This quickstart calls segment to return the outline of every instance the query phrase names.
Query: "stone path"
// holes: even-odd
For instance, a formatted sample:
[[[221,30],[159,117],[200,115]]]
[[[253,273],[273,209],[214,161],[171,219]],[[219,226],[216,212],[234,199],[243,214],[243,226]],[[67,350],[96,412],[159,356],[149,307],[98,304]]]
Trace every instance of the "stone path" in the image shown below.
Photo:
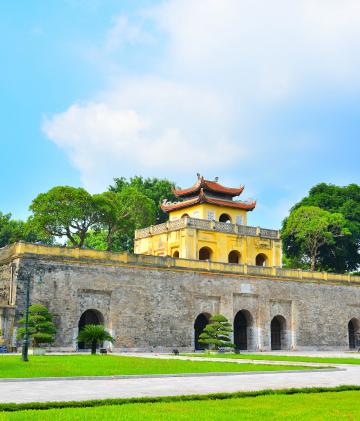
[[[270,373],[260,373],[225,375],[207,376],[169,377],[112,379],[90,380],[63,380],[43,381],[39,380],[10,382],[0,382],[0,402],[35,402],[80,400],[153,396],[166,396],[228,392],[298,387],[312,387],[319,386],[328,387],[342,385],[360,385],[360,366],[342,365],[343,370],[335,371]]]

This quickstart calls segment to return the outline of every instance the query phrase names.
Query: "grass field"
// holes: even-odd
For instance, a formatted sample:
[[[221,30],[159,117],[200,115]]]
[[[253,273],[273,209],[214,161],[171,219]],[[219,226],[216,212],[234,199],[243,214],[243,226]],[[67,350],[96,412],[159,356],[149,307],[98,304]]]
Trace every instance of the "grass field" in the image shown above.
[[[30,361],[26,363],[22,362],[19,356],[4,356],[0,357],[0,378],[58,377],[93,376],[128,375],[159,374],[196,373],[219,372],[271,371],[286,370],[308,369],[313,367],[280,365],[252,364],[254,363],[245,364],[199,361],[189,361],[173,359],[162,359],[103,355],[81,355],[59,356],[49,355],[51,356],[35,356],[29,357]]]
[[[237,354],[233,353],[223,354],[217,353],[213,354],[201,353],[194,353],[192,354],[180,354],[184,356],[201,357],[211,358],[238,359],[263,360],[273,361],[294,362],[305,362],[316,363],[339,364],[353,364],[360,365],[360,358],[343,358],[321,357],[292,356],[280,355],[272,355],[250,354]]]
[[[181,421],[190,420],[204,421],[221,420],[313,420],[353,420],[360,419],[360,391],[349,391],[345,392],[336,392],[284,395],[275,395],[219,400],[193,401],[161,403],[141,403],[118,405],[102,406],[90,408],[74,408],[22,411],[11,413],[0,413],[0,421],[35,421],[46,420],[57,421],[64,420],[69,421],[90,420],[94,421],[107,419],[128,421],[137,420]]]

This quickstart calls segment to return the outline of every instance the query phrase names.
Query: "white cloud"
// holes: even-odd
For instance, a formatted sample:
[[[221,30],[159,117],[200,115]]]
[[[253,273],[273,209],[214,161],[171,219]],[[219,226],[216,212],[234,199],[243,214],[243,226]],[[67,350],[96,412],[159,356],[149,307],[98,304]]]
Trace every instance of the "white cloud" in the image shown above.
[[[306,98],[320,96],[327,92],[359,92],[360,50],[360,2],[356,0],[231,0],[169,0],[141,15],[133,24],[132,18],[120,16],[104,37],[102,52],[113,65],[122,68],[126,55],[114,62],[111,53],[129,45],[146,53],[149,40],[156,45],[156,36],[161,35],[156,63],[143,77],[144,69],[137,68],[131,77],[120,71],[119,79],[108,88],[86,102],[73,104],[63,112],[49,117],[44,121],[43,129],[48,138],[65,151],[79,170],[86,186],[92,190],[102,188],[110,182],[112,176],[140,174],[166,176],[183,182],[185,172],[189,178],[198,171],[235,178],[256,183],[255,190],[259,190],[259,183],[284,179],[289,171],[298,172],[321,152],[322,136],[296,128],[290,133],[266,127],[266,116],[285,110],[288,105]]]
[[[45,118],[43,125],[43,130],[47,137],[67,152],[75,166],[80,170],[85,186],[91,190],[103,189],[110,181],[112,176],[123,174],[129,175],[140,174],[163,175],[167,172],[180,174],[185,171],[195,173],[197,169],[214,169],[233,163],[241,153],[240,146],[224,138],[225,128],[223,124],[224,116],[215,129],[209,123],[209,119],[217,119],[221,114],[216,99],[208,95],[191,91],[174,84],[154,79],[127,82],[126,87],[103,95],[101,101],[71,105],[67,111]],[[198,106],[203,100],[203,107],[199,111]]]
[[[272,99],[274,94],[280,98],[295,93],[315,79],[330,78],[334,82],[347,82],[350,72],[355,82],[359,64],[360,36],[360,3],[356,0],[275,0],[270,2],[265,0],[226,0],[222,1],[210,0],[195,2],[188,0],[174,0],[166,3],[158,10],[157,18],[159,23],[169,35],[169,52],[175,66],[193,77],[211,77],[218,83],[233,83],[236,90],[246,93],[252,90],[256,97]]]
[[[128,43],[132,45],[138,43],[143,43],[150,42],[152,38],[149,33],[142,30],[141,26],[136,24],[132,24],[127,17],[122,15],[118,17],[114,20],[113,26],[108,30],[103,48],[105,48],[105,51],[110,53],[115,51],[119,49]]]

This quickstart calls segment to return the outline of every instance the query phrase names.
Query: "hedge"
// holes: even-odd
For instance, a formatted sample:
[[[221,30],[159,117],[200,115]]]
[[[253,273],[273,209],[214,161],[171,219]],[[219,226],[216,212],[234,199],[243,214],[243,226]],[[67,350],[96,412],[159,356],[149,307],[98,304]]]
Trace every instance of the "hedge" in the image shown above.
[[[219,393],[200,395],[187,395],[160,397],[117,398],[113,399],[85,400],[87,401],[42,402],[22,403],[18,404],[14,403],[4,403],[0,404],[0,412],[11,412],[27,410],[42,410],[66,408],[79,408],[103,406],[146,403],[193,401],[220,400],[271,395],[291,395],[300,393],[304,394],[315,393],[323,393],[347,391],[360,391],[360,386],[352,385],[343,385],[341,386],[327,388],[323,387],[295,388],[273,390],[275,389],[269,389],[257,391],[245,391],[230,393]]]

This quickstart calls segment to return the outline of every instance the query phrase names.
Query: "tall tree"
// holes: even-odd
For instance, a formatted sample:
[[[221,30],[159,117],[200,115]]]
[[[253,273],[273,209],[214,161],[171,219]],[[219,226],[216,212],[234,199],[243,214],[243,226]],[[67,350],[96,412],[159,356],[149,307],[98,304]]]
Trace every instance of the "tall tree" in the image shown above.
[[[354,271],[359,269],[360,261],[360,186],[356,184],[351,184],[347,186],[338,186],[324,183],[320,183],[312,188],[309,192],[308,196],[304,198],[292,208],[291,213],[301,206],[315,206],[333,213],[341,213],[345,219],[345,225],[351,233],[350,235],[342,236],[335,238],[335,243],[323,245],[319,251],[318,263],[322,270],[332,271],[342,273],[348,271]]]
[[[144,178],[140,176],[136,176],[128,180],[124,177],[114,178],[114,185],[109,186],[109,190],[113,192],[119,192],[128,187],[132,187],[146,196],[153,201],[156,208],[156,223],[161,223],[166,221],[168,217],[160,208],[160,205],[164,199],[168,199],[171,201],[177,200],[173,192],[174,184],[175,183],[166,179],[150,178]]]
[[[331,246],[335,244],[337,238],[343,237],[352,233],[346,227],[345,219],[341,214],[329,212],[314,206],[301,206],[293,211],[287,219],[283,222],[282,236],[285,252],[288,257],[296,257],[301,261],[309,264],[311,270],[316,270],[320,251],[326,245]]]
[[[76,188],[68,186],[57,186],[44,193],[39,194],[32,202],[29,209],[34,213],[30,219],[32,225],[45,234],[58,237],[66,237],[74,247],[82,247],[89,229],[96,226],[100,222],[101,214],[99,207],[98,200],[92,196],[84,188]]]
[[[0,212],[0,247],[3,247],[7,245],[21,240],[29,242],[37,242],[41,241],[43,243],[50,244],[54,243],[52,237],[37,232],[36,227],[32,226],[31,221],[26,222],[19,220],[15,220],[11,218],[11,214],[4,214]]]
[[[105,230],[106,234],[107,249],[120,251],[125,250],[133,250],[134,233],[135,229],[150,225],[156,223],[156,210],[154,202],[141,191],[133,186],[124,186],[119,192],[109,191],[95,196],[101,211],[101,227]]]

